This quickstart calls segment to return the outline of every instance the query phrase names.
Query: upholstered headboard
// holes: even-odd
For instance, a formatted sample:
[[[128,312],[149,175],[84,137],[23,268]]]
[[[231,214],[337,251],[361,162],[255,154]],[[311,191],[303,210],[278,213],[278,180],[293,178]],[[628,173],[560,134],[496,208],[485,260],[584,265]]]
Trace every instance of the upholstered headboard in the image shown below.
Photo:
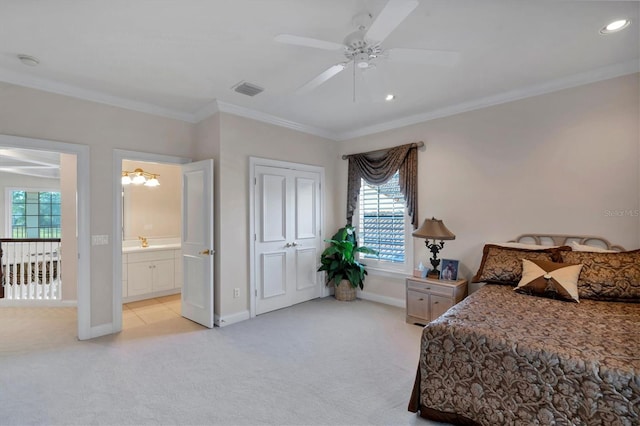
[[[560,246],[565,245],[569,245],[574,241],[579,244],[590,245],[610,250],[625,251],[624,247],[612,244],[606,239],[600,237],[588,235],[582,235],[548,234],[522,234],[514,239],[512,242],[527,243],[533,243],[541,245],[555,245]]]

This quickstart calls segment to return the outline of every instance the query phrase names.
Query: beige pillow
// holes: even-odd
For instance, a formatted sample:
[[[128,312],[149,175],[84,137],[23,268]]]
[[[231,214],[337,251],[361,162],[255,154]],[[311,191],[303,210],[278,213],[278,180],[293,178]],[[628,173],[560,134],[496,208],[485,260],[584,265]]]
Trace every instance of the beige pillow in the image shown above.
[[[595,246],[586,245],[580,244],[575,241],[574,240],[571,244],[571,246],[573,251],[586,252],[609,253],[614,253],[617,251],[613,250],[610,250]]]
[[[521,293],[557,299],[579,302],[577,283],[583,265],[568,264],[544,261],[545,260],[531,260],[523,259],[523,267],[522,278],[515,290]]]
[[[505,247],[522,249],[533,250],[541,250],[555,248],[560,247],[558,246],[541,245],[528,243],[512,242],[502,242],[500,243],[487,243],[487,244]]]

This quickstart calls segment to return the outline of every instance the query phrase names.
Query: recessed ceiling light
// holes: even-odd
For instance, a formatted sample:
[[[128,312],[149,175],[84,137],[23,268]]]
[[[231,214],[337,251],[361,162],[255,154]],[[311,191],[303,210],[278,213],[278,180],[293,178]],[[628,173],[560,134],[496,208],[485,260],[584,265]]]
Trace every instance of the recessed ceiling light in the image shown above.
[[[391,94],[388,94],[387,96],[386,94],[385,101],[391,101],[395,99],[395,95]]]
[[[17,56],[20,61],[25,65],[34,67],[38,65],[40,61],[36,58],[32,56],[23,54],[18,54]]]
[[[617,32],[622,30],[630,25],[631,21],[632,20],[626,19],[620,19],[622,20],[617,20],[613,21],[604,27],[600,30],[600,34],[609,34]]]

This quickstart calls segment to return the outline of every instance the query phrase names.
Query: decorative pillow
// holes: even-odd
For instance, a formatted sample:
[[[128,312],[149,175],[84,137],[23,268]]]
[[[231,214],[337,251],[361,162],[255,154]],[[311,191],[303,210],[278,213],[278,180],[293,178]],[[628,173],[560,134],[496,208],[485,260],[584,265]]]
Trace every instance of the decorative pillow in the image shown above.
[[[602,300],[633,302],[640,302],[640,250],[610,253],[592,252],[578,252],[574,251],[561,253],[563,262],[576,264],[577,262],[584,265],[578,281],[578,292],[580,298]]]
[[[520,293],[557,299],[579,302],[577,283],[583,265],[579,265],[551,262],[540,260],[531,261],[523,258],[523,267],[522,278],[517,286],[514,290]]]
[[[574,240],[571,244],[571,246],[573,251],[586,252],[593,252],[610,253],[614,253],[617,251],[613,250],[610,250],[595,246],[586,245],[580,244],[575,241]]]
[[[535,250],[531,250],[508,247],[503,247],[491,244],[485,244],[483,252],[483,256],[481,264],[477,274],[473,277],[472,282],[483,282],[499,284],[511,285],[515,286],[520,281],[522,274],[522,259],[554,261],[560,260],[559,252],[565,250],[572,250],[567,246],[555,247]]]
[[[558,246],[541,245],[529,243],[511,242],[505,242],[503,243],[486,243],[489,244],[504,247],[518,248],[522,249],[535,250],[555,248],[560,247]]]

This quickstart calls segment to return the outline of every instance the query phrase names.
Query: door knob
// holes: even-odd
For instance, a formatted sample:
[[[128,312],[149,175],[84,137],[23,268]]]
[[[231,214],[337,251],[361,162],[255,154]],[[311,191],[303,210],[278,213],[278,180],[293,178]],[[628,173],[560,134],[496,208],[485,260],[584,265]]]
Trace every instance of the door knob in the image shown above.
[[[214,251],[212,250],[206,249],[202,251],[199,253],[202,255],[213,255],[214,253]]]
[[[285,249],[286,248],[292,247],[292,244],[290,243],[286,243],[285,245]]]
[[[297,242],[293,242],[291,245],[294,247],[297,247],[298,245],[298,243]]]

